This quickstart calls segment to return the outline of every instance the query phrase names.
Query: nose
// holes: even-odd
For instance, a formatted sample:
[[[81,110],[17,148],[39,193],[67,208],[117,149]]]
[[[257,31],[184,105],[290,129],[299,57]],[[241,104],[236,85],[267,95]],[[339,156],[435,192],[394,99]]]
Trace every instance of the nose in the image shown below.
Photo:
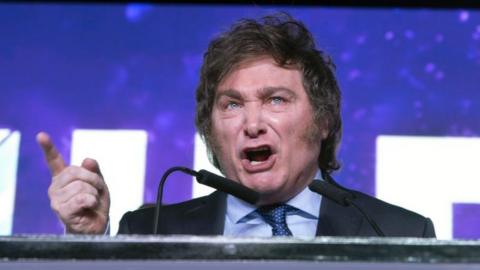
[[[246,108],[244,112],[245,114],[244,133],[245,135],[251,138],[256,138],[263,134],[265,134],[267,129],[266,128],[266,124],[263,118],[263,113],[261,107],[262,106],[258,106],[251,104],[253,106],[246,106]]]

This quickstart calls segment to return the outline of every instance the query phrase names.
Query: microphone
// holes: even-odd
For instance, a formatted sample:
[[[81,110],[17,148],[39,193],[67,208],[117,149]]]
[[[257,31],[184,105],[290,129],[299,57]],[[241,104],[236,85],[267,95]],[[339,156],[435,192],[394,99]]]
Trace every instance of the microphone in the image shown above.
[[[163,175],[158,187],[157,194],[157,199],[155,209],[155,213],[153,229],[154,234],[157,234],[158,230],[158,225],[160,213],[160,209],[162,205],[163,191],[164,185],[168,176],[175,171],[179,171],[194,176],[199,183],[203,184],[232,195],[249,203],[255,205],[260,198],[260,194],[257,192],[234,181],[210,172],[206,170],[195,171],[186,167],[177,166],[169,169]]]
[[[353,200],[353,194],[350,193],[324,181],[319,180],[315,180],[308,186],[310,190],[326,197],[345,207],[349,206],[351,203],[352,198]]]
[[[369,224],[374,230],[378,236],[384,237],[385,235],[378,225],[375,222],[366,212],[364,212],[362,208],[355,203],[353,194],[347,191],[325,181],[315,180],[307,187],[312,191],[332,200],[338,204],[345,207],[352,206],[366,219]]]
[[[202,169],[195,175],[198,182],[224,192],[230,194],[251,204],[254,205],[259,201],[260,195],[259,193],[247,187],[229,179],[223,177]]]

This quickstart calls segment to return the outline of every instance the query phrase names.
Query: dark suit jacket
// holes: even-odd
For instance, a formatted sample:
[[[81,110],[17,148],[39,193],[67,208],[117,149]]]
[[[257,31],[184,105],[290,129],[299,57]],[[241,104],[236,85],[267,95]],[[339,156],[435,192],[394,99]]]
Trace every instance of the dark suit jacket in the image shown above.
[[[226,206],[226,194],[217,191],[208,196],[202,197],[179,203],[162,207],[159,225],[159,234],[217,235],[223,235]],[[351,191],[355,196],[355,201],[379,226],[386,236],[397,237],[435,237],[434,227],[431,220],[408,210],[387,203],[380,200],[359,192]],[[377,236],[374,230],[358,211],[351,206],[345,207],[339,205],[324,196],[321,203],[320,215],[316,235],[321,236]],[[126,213],[121,219],[118,234],[152,234],[155,209],[153,206]]]

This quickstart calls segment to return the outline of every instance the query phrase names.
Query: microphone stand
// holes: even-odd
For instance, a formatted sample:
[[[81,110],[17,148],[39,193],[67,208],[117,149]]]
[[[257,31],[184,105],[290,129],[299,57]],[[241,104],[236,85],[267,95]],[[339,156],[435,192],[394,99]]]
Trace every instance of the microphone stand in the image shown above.
[[[260,197],[259,193],[236,182],[221,176],[217,175],[205,170],[195,171],[186,167],[176,166],[167,170],[162,177],[158,187],[154,221],[153,226],[153,233],[158,234],[158,229],[160,213],[160,209],[162,206],[163,190],[165,182],[170,174],[176,171],[180,171],[195,177],[198,182],[224,192],[230,194],[251,204],[255,205],[259,201]]]
[[[162,204],[163,192],[164,185],[167,179],[170,174],[177,171],[181,171],[185,173],[193,176],[197,176],[198,174],[197,172],[186,167],[177,166],[169,169],[164,173],[160,181],[157,191],[157,197],[155,209],[155,213],[153,229],[154,234],[157,234],[158,230],[158,224],[160,212],[160,208]]]
[[[310,190],[323,196],[345,207],[352,206],[366,219],[370,226],[371,226],[378,236],[384,237],[386,235],[384,233],[376,223],[354,200],[355,196],[351,193],[343,188],[341,188],[328,174],[327,180],[328,178],[329,182],[320,180],[315,180],[308,186]]]

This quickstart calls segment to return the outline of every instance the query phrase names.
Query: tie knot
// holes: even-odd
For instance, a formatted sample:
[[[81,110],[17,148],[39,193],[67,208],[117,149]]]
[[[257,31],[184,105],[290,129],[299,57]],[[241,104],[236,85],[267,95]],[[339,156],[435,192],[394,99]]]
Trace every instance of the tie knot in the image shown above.
[[[274,205],[271,205],[259,207],[257,211],[262,217],[264,221],[272,227],[272,232],[273,236],[291,236],[292,234],[287,225],[286,220],[286,215],[294,209],[294,208],[288,205],[284,204],[278,204]]]

